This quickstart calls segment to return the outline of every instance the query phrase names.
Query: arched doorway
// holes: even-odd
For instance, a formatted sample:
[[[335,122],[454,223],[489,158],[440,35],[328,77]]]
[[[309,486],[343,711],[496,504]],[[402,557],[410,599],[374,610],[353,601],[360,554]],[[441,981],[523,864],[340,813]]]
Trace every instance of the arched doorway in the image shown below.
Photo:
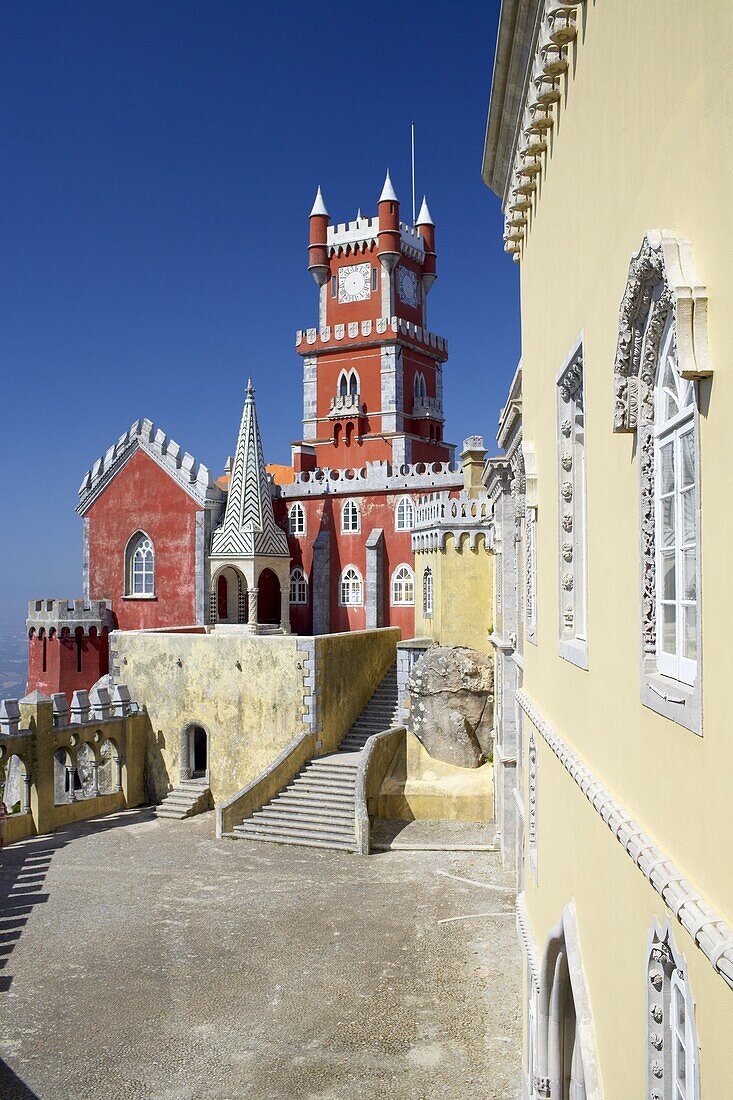
[[[258,622],[267,625],[279,625],[281,621],[281,592],[280,583],[274,572],[267,567],[260,575],[258,583]]]
[[[208,740],[206,732],[203,727],[197,726],[193,726],[190,730],[190,757],[192,773],[192,778],[201,778],[206,776],[208,772]]]
[[[212,623],[221,623],[242,624],[247,622],[247,584],[245,579],[237,569],[227,566],[220,571],[212,581],[211,594],[210,619]]]

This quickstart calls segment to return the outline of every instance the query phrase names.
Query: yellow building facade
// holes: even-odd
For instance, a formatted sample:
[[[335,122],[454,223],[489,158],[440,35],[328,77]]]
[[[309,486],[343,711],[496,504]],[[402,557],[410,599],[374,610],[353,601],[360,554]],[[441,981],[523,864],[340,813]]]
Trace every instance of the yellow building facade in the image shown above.
[[[692,7],[681,0],[623,0],[571,3],[503,0],[484,158],[484,180],[501,198],[506,217],[506,249],[521,264],[522,381],[507,404],[521,420],[520,462],[486,467],[487,488],[496,500],[513,498],[511,519],[520,538],[513,552],[503,539],[496,587],[513,599],[517,637],[494,636],[498,667],[512,681],[496,721],[506,724],[506,780],[514,774],[516,814],[498,815],[506,830],[505,859],[517,858],[518,920],[525,956],[525,1040],[522,1096],[574,1100],[716,1100],[733,1094],[733,868],[726,852],[733,832],[732,750],[727,713],[727,652],[733,602],[727,558],[733,519],[727,446],[733,384],[725,362],[733,333],[733,231],[725,214],[733,169],[725,106],[732,100],[733,6],[720,0]]]

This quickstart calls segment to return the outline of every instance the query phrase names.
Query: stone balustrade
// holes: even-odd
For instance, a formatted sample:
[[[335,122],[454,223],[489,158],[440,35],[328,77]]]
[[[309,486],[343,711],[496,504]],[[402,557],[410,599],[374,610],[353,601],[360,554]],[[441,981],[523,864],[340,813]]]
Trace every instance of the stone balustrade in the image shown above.
[[[448,535],[453,535],[454,545],[459,545],[463,537],[467,536],[471,550],[478,545],[479,536],[483,536],[484,545],[488,547],[488,538],[492,513],[491,501],[485,491],[474,496],[463,492],[456,495],[440,492],[417,497],[415,521],[412,536],[412,549],[416,553],[437,549],[444,549]]]

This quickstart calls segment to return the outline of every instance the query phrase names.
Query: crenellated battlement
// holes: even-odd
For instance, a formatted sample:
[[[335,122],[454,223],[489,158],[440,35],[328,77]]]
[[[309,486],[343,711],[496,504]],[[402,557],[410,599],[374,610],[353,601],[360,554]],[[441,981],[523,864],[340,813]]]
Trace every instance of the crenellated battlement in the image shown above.
[[[294,482],[279,487],[279,495],[284,499],[296,499],[309,496],[322,496],[326,494],[343,495],[384,491],[426,491],[430,489],[454,489],[463,484],[462,469],[447,462],[425,463],[419,462],[395,467],[387,461],[366,462],[363,467],[341,469],[325,467],[309,471],[296,472]]]
[[[79,627],[87,635],[92,627],[99,633],[104,629],[110,630],[115,628],[111,602],[107,600],[90,600],[78,598],[72,600],[58,599],[49,599],[29,601],[26,623],[27,631],[44,629],[47,633],[52,628],[58,632],[65,629],[72,633]]]
[[[416,506],[416,515],[412,537],[412,548],[415,553],[437,549],[444,549],[448,535],[453,535],[454,545],[458,546],[463,536],[467,536],[472,550],[477,546],[479,535],[484,534],[484,546],[492,514],[492,505],[487,493],[481,493],[477,496],[462,492],[453,496],[446,492],[434,493],[419,497]]]
[[[121,467],[140,449],[146,453],[174,478],[202,506],[220,502],[224,497],[208,467],[198,462],[190,453],[182,451],[180,445],[148,419],[134,421],[130,427],[85,474],[79,489],[79,502],[76,511],[83,515]]]
[[[384,317],[370,320],[303,330],[297,330],[295,344],[301,354],[310,354],[312,349],[333,346],[344,341],[373,337],[376,342],[383,342],[383,338],[402,337],[407,339],[412,343],[420,345],[434,357],[443,360],[448,358],[448,345],[444,338],[402,318],[396,317],[388,318]]]
[[[334,224],[327,227],[326,246],[329,256],[348,254],[352,252],[364,252],[377,246],[380,229],[379,216],[372,218],[360,217],[350,222]],[[425,244],[419,228],[400,221],[400,238],[401,250],[415,260],[421,263],[425,257]]]

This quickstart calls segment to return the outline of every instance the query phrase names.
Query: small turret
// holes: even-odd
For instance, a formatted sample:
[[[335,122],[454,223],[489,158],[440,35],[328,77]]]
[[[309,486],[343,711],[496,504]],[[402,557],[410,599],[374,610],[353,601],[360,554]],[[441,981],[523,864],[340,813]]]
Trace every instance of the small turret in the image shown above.
[[[435,239],[435,227],[424,195],[416,224],[422,237],[425,249],[425,256],[423,267],[422,281],[425,295],[426,296],[437,277],[436,266]]]
[[[397,264],[400,254],[400,232],[399,201],[394,190],[391,180],[388,169],[378,204],[379,230],[377,254],[384,271],[389,275]]]
[[[319,287],[323,286],[329,276],[329,266],[327,248],[327,229],[329,221],[329,215],[319,186],[309,218],[310,225],[309,246],[309,262],[308,269]]]

